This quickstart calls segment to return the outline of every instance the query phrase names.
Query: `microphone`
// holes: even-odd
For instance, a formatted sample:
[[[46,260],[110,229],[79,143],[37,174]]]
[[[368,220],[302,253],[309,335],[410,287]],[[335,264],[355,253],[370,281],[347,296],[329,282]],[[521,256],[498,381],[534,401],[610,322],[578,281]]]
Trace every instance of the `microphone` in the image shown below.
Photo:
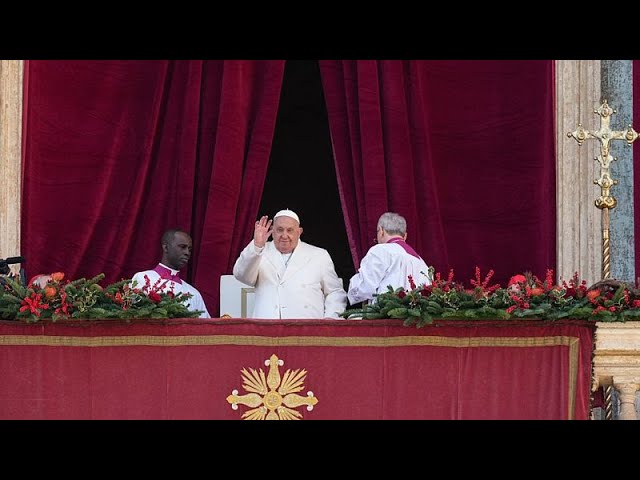
[[[18,257],[9,257],[4,260],[0,259],[0,263],[4,263],[8,265],[12,264],[25,263],[25,259],[21,256],[16,256]]]
[[[16,257],[10,257],[4,260],[0,259],[0,275],[9,275],[11,271],[8,265],[13,264],[24,263],[25,261],[24,257],[20,256]]]

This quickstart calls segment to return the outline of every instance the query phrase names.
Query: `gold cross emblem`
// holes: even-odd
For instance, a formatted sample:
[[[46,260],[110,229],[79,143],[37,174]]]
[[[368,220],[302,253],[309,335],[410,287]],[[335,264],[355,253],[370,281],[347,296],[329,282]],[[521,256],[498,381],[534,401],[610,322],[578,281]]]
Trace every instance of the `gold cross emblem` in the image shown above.
[[[242,414],[241,418],[249,420],[297,420],[302,418],[302,414],[294,408],[305,405],[308,411],[313,410],[313,406],[317,404],[318,400],[311,391],[307,391],[307,397],[297,394],[304,389],[304,382],[307,373],[305,369],[286,370],[282,378],[280,374],[279,367],[285,363],[273,353],[265,363],[269,368],[267,377],[262,369],[256,370],[252,368],[242,370],[243,387],[247,394],[239,395],[238,390],[234,390],[227,398],[233,409],[237,411],[239,403],[252,408]]]

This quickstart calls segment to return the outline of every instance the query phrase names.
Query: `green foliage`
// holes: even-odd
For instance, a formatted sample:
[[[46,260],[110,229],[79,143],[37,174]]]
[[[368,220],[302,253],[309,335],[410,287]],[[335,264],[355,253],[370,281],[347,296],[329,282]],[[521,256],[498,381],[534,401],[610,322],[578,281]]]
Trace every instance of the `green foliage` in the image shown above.
[[[436,274],[432,284],[415,286],[410,278],[413,288],[407,291],[402,287],[394,289],[389,285],[386,291],[374,297],[374,301],[359,308],[349,309],[340,315],[344,318],[382,319],[404,319],[404,324],[420,327],[433,323],[434,319],[480,320],[485,319],[536,319],[553,321],[565,318],[590,320],[602,322],[622,322],[628,320],[637,320],[640,316],[640,291],[630,285],[615,281],[602,281],[587,289],[585,280],[579,282],[577,273],[569,280],[556,285],[552,280],[552,271],[548,269],[546,278],[544,282],[528,272],[512,277],[507,288],[489,284],[493,271],[482,281],[476,267],[476,279],[471,281],[472,289],[465,288],[461,283],[453,282],[452,270],[447,280],[442,279],[440,273]]]
[[[36,284],[23,286],[14,278],[5,278],[5,284],[0,287],[0,319],[36,322],[45,319],[55,322],[62,319],[69,320],[116,319],[129,320],[137,318],[181,318],[198,317],[202,311],[190,311],[186,305],[191,295],[182,293],[163,292],[159,289],[140,289],[131,286],[131,279],[124,279],[103,288],[100,283],[104,278],[104,274],[100,274],[88,280],[84,278],[63,282],[64,274],[58,272],[51,275],[49,280],[43,287]]]

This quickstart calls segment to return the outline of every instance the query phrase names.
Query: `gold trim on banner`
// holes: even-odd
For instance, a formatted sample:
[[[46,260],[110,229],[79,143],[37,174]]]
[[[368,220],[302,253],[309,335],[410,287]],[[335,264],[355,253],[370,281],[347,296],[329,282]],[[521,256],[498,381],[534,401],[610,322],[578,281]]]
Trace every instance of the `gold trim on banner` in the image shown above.
[[[150,335],[86,337],[76,336],[24,335],[0,335],[0,345],[27,345],[81,347],[147,346],[238,345],[261,346],[323,346],[346,347],[383,347],[416,346],[477,347],[522,347],[568,345],[573,340],[579,341],[576,337],[559,336],[537,337],[492,337],[456,338],[437,336],[352,337],[310,336],[287,336],[275,337],[244,335],[200,335],[178,336],[156,336]]]
[[[524,337],[492,337],[456,338],[437,336],[352,337],[304,336],[294,336],[272,337],[247,335],[167,336],[142,335],[138,336],[110,336],[92,337],[33,335],[0,335],[0,346],[21,346],[94,347],[160,346],[165,347],[220,345],[236,345],[282,347],[301,347],[316,346],[339,347],[376,347],[437,346],[457,348],[480,347],[514,347],[569,346],[569,393],[568,418],[573,420],[575,412],[575,398],[579,359],[579,338],[566,336]]]
[[[262,369],[257,371],[251,367],[248,372],[244,367],[242,371],[243,387],[245,391],[250,393],[243,395],[238,395],[238,390],[234,389],[227,399],[234,410],[238,410],[238,404],[246,405],[253,408],[243,413],[241,418],[248,420],[298,420],[303,417],[295,408],[305,405],[309,412],[318,402],[312,391],[307,391],[307,397],[296,394],[304,389],[304,381],[307,373],[305,369],[287,370],[282,378],[278,367],[285,363],[273,353],[269,360],[265,360],[265,366],[269,366],[269,372],[266,378]]]

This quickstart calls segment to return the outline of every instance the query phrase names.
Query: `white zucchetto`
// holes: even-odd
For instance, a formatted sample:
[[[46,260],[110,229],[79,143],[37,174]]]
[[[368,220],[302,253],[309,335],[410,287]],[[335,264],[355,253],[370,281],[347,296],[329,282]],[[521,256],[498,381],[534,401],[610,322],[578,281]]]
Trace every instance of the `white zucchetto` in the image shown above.
[[[298,215],[294,212],[288,209],[283,209],[285,210],[281,210],[274,215],[274,220],[279,217],[282,216],[286,216],[292,218],[298,222],[300,225],[300,221]]]

